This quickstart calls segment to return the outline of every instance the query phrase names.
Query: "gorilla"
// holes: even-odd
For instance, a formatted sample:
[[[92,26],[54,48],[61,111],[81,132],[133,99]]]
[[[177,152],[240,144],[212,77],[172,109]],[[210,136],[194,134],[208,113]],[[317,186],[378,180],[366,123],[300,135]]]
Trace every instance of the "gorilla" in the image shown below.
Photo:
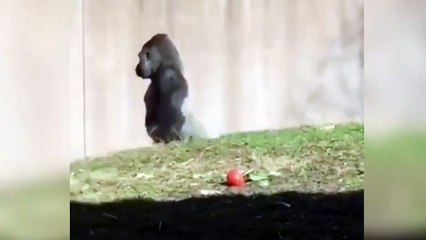
[[[178,51],[173,43],[165,33],[158,33],[145,43],[138,55],[139,61],[135,69],[136,75],[143,79],[150,79],[151,82],[144,96],[144,100],[146,112],[145,121],[145,127],[148,134],[155,143],[163,142],[166,143],[182,140],[182,128],[186,120],[182,109],[184,102],[188,96],[188,85],[183,73],[183,67]]]

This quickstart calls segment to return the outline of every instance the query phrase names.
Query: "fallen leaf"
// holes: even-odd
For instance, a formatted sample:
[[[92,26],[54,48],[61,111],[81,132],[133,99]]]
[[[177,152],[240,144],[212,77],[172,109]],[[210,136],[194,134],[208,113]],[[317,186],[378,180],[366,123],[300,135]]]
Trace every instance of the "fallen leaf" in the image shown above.
[[[210,195],[221,194],[221,191],[215,190],[201,190],[198,192],[202,195],[208,196]]]
[[[250,176],[249,174],[249,179],[252,181],[260,181],[264,180],[268,178],[268,176],[262,175],[257,175],[251,174]]]
[[[261,180],[263,181],[259,181],[258,184],[258,185],[262,187],[266,187],[269,186],[269,181],[267,180]]]
[[[138,173],[137,173],[135,177],[136,178],[141,178],[148,179],[153,177],[153,175],[152,174]]]

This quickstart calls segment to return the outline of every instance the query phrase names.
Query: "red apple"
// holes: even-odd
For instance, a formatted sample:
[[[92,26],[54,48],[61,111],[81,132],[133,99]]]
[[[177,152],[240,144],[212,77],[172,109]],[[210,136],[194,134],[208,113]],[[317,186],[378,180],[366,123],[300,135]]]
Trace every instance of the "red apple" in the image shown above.
[[[227,185],[230,186],[244,186],[245,184],[245,180],[243,175],[242,172],[237,169],[233,169],[229,171],[228,170],[227,178],[226,176],[227,181]]]

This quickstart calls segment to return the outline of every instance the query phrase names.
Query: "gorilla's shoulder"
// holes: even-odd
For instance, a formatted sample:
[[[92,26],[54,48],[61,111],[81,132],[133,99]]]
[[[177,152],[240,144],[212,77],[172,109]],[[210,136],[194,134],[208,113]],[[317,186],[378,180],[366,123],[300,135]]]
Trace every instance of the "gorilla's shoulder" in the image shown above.
[[[163,78],[175,78],[181,81],[185,81],[185,80],[180,70],[177,66],[171,65],[166,65],[162,67],[160,71],[160,77]]]

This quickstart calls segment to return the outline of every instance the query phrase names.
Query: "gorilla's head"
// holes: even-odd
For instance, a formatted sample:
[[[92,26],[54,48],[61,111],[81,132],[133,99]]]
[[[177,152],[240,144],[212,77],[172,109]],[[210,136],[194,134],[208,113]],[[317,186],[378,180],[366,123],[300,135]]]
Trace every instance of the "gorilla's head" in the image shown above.
[[[183,71],[181,60],[178,52],[175,46],[169,38],[167,34],[162,33],[155,35],[148,41],[143,45],[142,50],[138,53],[139,62],[136,67],[136,75],[144,79],[151,79],[157,72],[160,66],[164,65],[171,66]]]

